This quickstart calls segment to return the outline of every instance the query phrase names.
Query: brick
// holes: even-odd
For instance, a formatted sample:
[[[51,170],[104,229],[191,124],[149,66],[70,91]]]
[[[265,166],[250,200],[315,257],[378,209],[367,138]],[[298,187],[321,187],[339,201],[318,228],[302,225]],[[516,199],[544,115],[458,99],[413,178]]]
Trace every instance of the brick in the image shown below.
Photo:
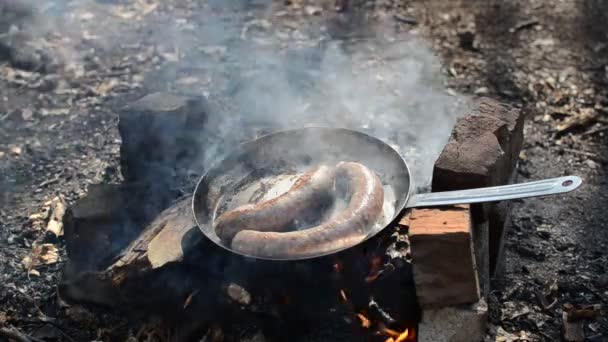
[[[442,191],[459,190],[501,184],[502,176],[501,172],[507,164],[507,158],[500,141],[508,132],[507,124],[497,118],[477,115],[469,115],[458,119],[450,139],[434,165],[433,180],[432,185],[433,191]]]
[[[512,182],[514,172],[523,140],[524,115],[517,109],[488,98],[480,98],[466,115],[458,119],[449,141],[434,165],[432,188],[434,192],[466,189],[508,184]],[[480,204],[472,206],[474,225],[487,225],[489,232],[489,243],[482,243],[489,246],[486,254],[480,248],[478,258],[483,257],[490,260],[478,260],[482,271],[481,278],[489,278],[485,273],[495,272],[501,259],[503,237],[505,236],[510,205],[501,202],[500,204]]]
[[[423,308],[432,307],[439,307],[477,302],[480,297],[479,284],[473,250],[472,226],[469,206],[464,205],[435,209],[413,209],[408,216],[402,220],[401,224],[407,226],[411,247],[413,271],[418,301]]]

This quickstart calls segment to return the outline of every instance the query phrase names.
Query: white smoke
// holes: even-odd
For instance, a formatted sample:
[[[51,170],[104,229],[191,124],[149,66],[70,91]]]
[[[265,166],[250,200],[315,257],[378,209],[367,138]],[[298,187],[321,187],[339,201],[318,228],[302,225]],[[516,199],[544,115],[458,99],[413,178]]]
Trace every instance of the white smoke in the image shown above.
[[[82,49],[82,39],[102,50],[120,51],[125,44],[141,43],[151,45],[162,56],[173,54],[148,86],[222,99],[236,109],[223,118],[215,140],[207,138],[206,163],[221,156],[228,141],[236,141],[248,127],[280,129],[317,125],[349,128],[365,131],[397,147],[411,164],[415,183],[419,185],[429,184],[433,164],[448,139],[455,120],[467,101],[465,97],[448,94],[443,84],[440,61],[422,38],[394,30],[394,23],[369,20],[348,23],[357,31],[346,32],[337,39],[331,28],[335,23],[320,16],[309,16],[304,19],[277,14],[274,1],[223,1],[215,0],[179,3],[137,0],[121,1],[56,0],[32,3],[39,13],[33,32],[47,36],[51,33],[63,38],[64,44],[53,50],[67,63],[77,63]]]

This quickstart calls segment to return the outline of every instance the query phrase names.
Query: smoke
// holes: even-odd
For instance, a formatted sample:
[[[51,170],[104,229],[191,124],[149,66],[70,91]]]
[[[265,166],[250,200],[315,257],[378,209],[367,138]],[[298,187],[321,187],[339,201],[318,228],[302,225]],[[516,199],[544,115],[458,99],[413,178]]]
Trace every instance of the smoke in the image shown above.
[[[455,120],[468,100],[464,97],[447,93],[443,83],[440,62],[423,38],[398,31],[395,23],[385,17],[367,16],[355,11],[350,14],[333,14],[321,0],[322,15],[305,15],[309,8],[300,9],[297,15],[280,7],[282,2],[262,1],[213,0],[194,2],[112,1],[56,1],[32,3],[39,14],[33,31],[40,35],[59,32],[64,44],[52,51],[67,64],[78,63],[82,58],[82,37],[101,51],[119,51],[125,45],[139,43],[153,46],[160,56],[174,54],[176,58],[164,58],[164,64],[148,78],[147,87],[206,96],[212,101],[218,100],[230,107],[219,120],[218,126],[200,138],[206,147],[204,162],[205,167],[228,151],[234,142],[242,140],[253,129],[268,131],[309,126],[343,127],[363,131],[384,140],[398,149],[411,164],[415,184],[422,186],[429,184],[433,164],[448,139]]]

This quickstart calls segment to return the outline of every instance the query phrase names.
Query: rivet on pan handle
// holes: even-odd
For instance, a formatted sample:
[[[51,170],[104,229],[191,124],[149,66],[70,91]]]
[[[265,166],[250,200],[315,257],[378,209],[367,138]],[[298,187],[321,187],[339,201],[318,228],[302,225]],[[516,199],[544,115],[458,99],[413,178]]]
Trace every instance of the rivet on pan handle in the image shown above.
[[[532,197],[552,195],[569,192],[574,190],[582,184],[582,179],[576,176],[567,176],[524,183],[464,190],[419,194],[413,195],[408,202],[406,208],[438,206],[457,204],[464,204],[499,201]]]

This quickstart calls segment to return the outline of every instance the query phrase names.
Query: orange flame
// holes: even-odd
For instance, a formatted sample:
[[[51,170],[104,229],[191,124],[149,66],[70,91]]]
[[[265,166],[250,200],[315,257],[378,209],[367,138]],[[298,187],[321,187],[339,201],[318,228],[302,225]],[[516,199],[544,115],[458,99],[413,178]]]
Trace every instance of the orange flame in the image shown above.
[[[409,340],[413,340],[416,334],[412,331],[414,330],[406,329],[401,333],[395,330],[393,330],[385,327],[381,330],[385,333],[390,336],[390,337],[385,340],[385,342],[403,342]]]
[[[382,330],[384,333],[391,337],[395,337],[395,338],[400,336],[402,334],[397,331],[386,327],[385,326]]]
[[[370,328],[371,326],[371,321],[366,317],[363,314],[359,313],[358,312],[357,316],[361,321],[361,323],[362,327],[366,328]]]

